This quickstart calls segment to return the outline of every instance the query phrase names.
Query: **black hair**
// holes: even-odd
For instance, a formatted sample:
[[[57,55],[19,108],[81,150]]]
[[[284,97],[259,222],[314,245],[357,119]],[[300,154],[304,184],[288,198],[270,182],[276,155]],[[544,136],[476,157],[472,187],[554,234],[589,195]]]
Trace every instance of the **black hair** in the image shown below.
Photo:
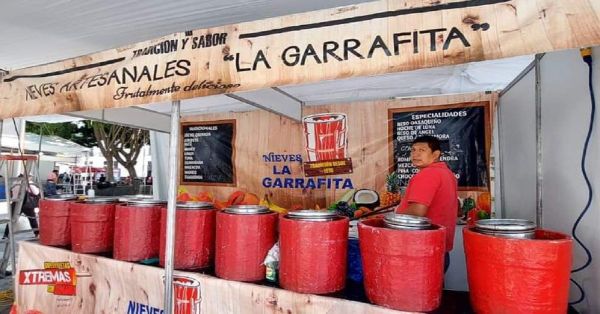
[[[418,137],[414,140],[413,141],[411,145],[413,145],[417,143],[427,143],[430,148],[432,152],[439,151],[441,152],[441,148],[439,139],[433,136],[427,136],[429,135],[425,136],[422,136]]]

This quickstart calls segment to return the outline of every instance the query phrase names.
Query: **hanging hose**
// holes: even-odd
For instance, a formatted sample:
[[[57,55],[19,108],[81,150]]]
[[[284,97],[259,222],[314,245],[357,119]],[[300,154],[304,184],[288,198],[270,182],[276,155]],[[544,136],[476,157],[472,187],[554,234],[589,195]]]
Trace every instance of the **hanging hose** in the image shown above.
[[[589,144],[592,133],[595,114],[595,98],[593,86],[593,73],[592,50],[591,48],[586,48],[581,50],[581,54],[585,63],[588,65],[589,71],[588,86],[589,84],[589,91],[591,99],[591,109],[590,120],[581,160],[581,170],[587,186],[588,194],[588,199],[586,205],[578,217],[572,229],[572,236],[585,251],[587,259],[583,266],[577,268],[571,271],[572,274],[583,270],[591,264],[592,260],[592,256],[589,250],[577,236],[576,232],[578,226],[590,207],[593,197],[593,193],[592,186],[586,171],[585,163]],[[568,303],[572,306],[581,302],[585,299],[585,290],[573,279],[570,280],[577,286],[581,293],[580,298],[576,301]]]

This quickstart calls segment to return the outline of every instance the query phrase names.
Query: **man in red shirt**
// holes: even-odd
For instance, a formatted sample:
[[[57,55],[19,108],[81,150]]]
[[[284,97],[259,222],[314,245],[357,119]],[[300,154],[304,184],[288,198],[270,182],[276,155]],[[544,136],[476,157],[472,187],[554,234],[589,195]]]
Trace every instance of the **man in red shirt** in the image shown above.
[[[411,163],[420,170],[410,179],[405,195],[396,210],[397,213],[428,217],[432,223],[446,227],[446,249],[444,271],[449,267],[449,252],[452,250],[456,220],[457,206],[457,181],[455,175],[447,166],[445,162],[440,162],[441,151],[439,139],[432,136],[423,136],[413,140],[411,152]]]

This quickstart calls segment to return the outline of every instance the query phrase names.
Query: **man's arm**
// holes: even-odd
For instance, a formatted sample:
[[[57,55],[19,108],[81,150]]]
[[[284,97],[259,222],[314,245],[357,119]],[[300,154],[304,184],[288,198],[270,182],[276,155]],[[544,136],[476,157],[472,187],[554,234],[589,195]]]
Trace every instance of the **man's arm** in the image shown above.
[[[402,211],[402,214],[412,215],[419,216],[424,216],[426,215],[428,210],[428,206],[418,203],[414,202],[410,202],[408,206],[405,210]]]

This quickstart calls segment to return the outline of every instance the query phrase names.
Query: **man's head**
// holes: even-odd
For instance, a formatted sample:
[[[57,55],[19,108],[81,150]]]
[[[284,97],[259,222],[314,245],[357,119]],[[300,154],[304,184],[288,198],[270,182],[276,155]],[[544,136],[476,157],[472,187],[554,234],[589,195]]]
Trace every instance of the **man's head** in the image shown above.
[[[59,171],[56,169],[55,169],[51,172],[55,172],[53,173],[58,174]]]
[[[435,162],[439,161],[441,154],[440,142],[436,137],[430,136],[422,136],[417,138],[412,142],[411,155],[411,161],[415,167],[421,169],[426,167]]]

